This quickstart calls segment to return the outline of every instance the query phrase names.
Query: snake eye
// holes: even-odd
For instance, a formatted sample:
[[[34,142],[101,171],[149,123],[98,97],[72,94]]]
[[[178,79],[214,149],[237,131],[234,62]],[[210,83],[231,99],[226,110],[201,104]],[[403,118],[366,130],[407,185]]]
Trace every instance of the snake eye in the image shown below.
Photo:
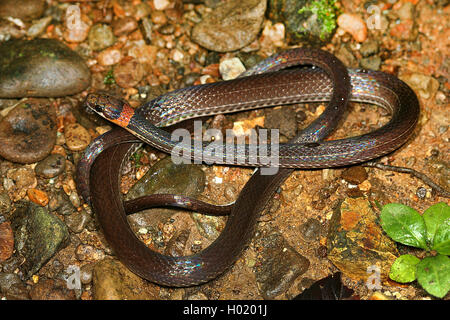
[[[104,109],[101,105],[97,104],[96,103],[94,107],[95,111],[96,111],[100,113],[102,113]]]

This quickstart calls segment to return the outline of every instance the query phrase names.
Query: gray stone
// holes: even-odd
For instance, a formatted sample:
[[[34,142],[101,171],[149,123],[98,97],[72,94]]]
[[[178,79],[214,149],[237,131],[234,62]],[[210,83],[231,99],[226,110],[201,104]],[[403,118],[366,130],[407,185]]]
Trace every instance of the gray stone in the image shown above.
[[[0,45],[0,97],[10,98],[31,97],[54,97],[70,95],[77,93],[85,89],[90,83],[90,72],[84,61],[80,56],[65,45],[58,41],[53,39],[36,39],[32,40],[12,40],[5,42]]]
[[[265,0],[231,0],[217,7],[210,13],[203,18],[192,30],[191,37],[193,41],[210,50],[220,52],[228,52],[238,50],[246,46],[255,40],[261,28],[267,4]]]

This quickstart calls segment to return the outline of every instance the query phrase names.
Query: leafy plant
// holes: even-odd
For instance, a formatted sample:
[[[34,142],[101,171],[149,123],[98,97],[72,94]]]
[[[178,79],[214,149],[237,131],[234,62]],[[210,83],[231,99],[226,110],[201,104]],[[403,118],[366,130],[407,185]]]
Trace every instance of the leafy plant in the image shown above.
[[[450,249],[450,206],[445,203],[441,202],[430,207],[421,215],[415,210],[407,206],[396,203],[388,204],[383,207],[380,215],[382,228],[392,239],[405,245],[421,248],[427,251],[428,256],[421,260],[415,256],[407,254],[403,255],[396,259],[391,268],[389,276],[392,280],[402,283],[406,283],[411,282],[417,279],[418,283],[430,294],[439,298],[443,298],[450,289]]]
[[[336,0],[317,0],[302,8],[297,12],[300,14],[305,12],[309,12],[313,15],[316,15],[318,19],[322,22],[322,28],[320,36],[321,40],[324,40],[326,35],[332,33],[336,27],[336,13],[338,9],[336,6]]]

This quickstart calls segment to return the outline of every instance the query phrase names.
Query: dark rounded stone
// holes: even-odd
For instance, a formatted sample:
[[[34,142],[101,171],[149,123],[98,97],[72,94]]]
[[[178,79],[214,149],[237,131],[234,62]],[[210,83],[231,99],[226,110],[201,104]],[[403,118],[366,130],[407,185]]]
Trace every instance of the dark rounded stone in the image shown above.
[[[63,172],[65,168],[65,157],[59,154],[52,154],[46,158],[38,163],[35,169],[36,174],[45,178],[52,178],[57,176]]]
[[[54,108],[50,108],[47,101],[38,99],[30,99],[25,102],[20,104],[10,111],[4,119],[0,123],[0,155],[9,161],[21,163],[33,163],[41,160],[47,156],[51,151],[56,141],[56,114]]]
[[[54,97],[70,95],[77,93],[85,89],[90,83],[90,71],[83,60],[78,54],[62,43],[54,39],[35,39],[33,40],[12,40],[5,42],[0,45],[0,97],[8,98],[31,97]]]

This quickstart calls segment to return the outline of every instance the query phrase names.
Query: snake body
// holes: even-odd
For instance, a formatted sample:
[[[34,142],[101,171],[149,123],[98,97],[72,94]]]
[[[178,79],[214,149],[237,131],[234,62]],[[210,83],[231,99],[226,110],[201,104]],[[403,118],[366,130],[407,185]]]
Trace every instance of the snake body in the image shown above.
[[[416,95],[405,83],[391,75],[376,71],[348,70],[335,56],[320,50],[298,48],[274,55],[244,73],[238,79],[190,87],[173,91],[143,105],[135,110],[123,101],[104,94],[89,94],[85,103],[99,114],[128,131],[116,128],[95,140],[87,150],[77,168],[77,187],[86,202],[91,203],[102,227],[105,237],[119,259],[131,270],[140,276],[158,284],[170,286],[191,286],[211,280],[228,268],[238,257],[252,236],[257,217],[279,186],[295,168],[323,168],[349,165],[366,161],[391,152],[406,142],[413,132],[419,116],[419,105]],[[274,175],[263,175],[259,169],[252,176],[239,195],[235,203],[229,206],[214,206],[192,199],[170,195],[155,195],[122,203],[119,182],[123,162],[142,140],[160,150],[170,153],[177,144],[168,132],[160,128],[191,118],[276,105],[312,101],[330,101],[324,112],[295,138],[279,146],[279,165],[281,169]],[[229,214],[226,227],[212,245],[195,255],[184,257],[169,257],[150,250],[134,235],[127,222],[126,215],[155,205],[172,205],[212,214]],[[389,122],[377,130],[360,136],[331,141],[322,140],[335,129],[344,112],[348,101],[371,103],[386,109],[393,115]],[[260,158],[253,162],[247,157],[225,157],[221,160],[214,157],[215,163],[261,167],[266,165]],[[185,151],[193,160],[205,145],[193,143]],[[301,65],[311,65],[316,67],[301,68],[282,69]],[[239,146],[248,155],[249,145]]]

